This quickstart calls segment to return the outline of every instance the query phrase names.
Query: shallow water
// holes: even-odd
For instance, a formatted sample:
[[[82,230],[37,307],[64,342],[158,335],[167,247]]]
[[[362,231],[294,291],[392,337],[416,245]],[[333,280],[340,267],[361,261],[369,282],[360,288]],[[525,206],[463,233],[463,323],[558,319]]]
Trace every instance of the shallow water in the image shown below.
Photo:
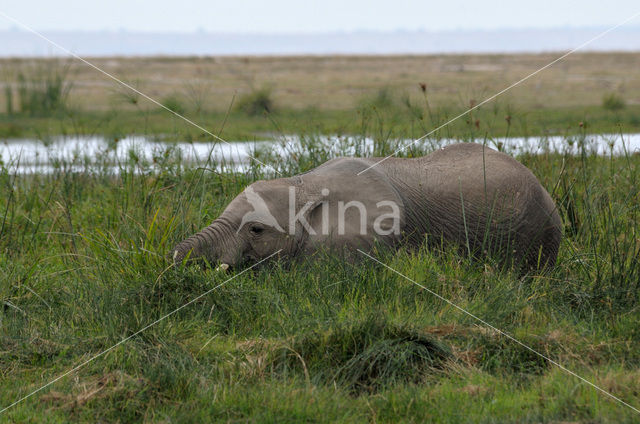
[[[181,157],[184,163],[195,166],[205,166],[222,171],[242,171],[248,169],[253,156],[261,156],[256,152],[267,152],[267,156],[285,158],[297,152],[304,152],[310,145],[306,140],[296,136],[286,136],[276,141],[270,140],[250,142],[207,143],[163,142],[139,136],[132,136],[117,140],[95,137],[56,137],[46,143],[31,139],[10,139],[0,142],[0,161],[12,173],[48,173],[60,168],[63,161],[67,170],[87,170],[87,164],[94,164],[100,159],[100,165],[117,173],[123,164],[135,162],[151,168],[169,154]],[[562,152],[572,154],[578,154],[583,147],[590,153],[619,155],[640,152],[640,134],[590,135],[580,138],[568,138],[559,136],[536,138],[500,138],[488,140],[474,140],[513,155],[525,153]],[[320,136],[313,139],[316,147],[330,152],[332,156],[373,155],[375,144],[373,138]],[[451,139],[426,139],[414,144],[430,150],[460,141]],[[394,146],[402,147],[411,144],[413,140],[394,140]]]

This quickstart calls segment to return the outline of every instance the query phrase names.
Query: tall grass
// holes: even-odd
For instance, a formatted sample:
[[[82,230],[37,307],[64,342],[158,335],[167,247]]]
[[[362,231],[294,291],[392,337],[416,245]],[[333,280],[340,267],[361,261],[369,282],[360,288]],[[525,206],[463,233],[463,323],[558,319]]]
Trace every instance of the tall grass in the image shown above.
[[[13,89],[11,85],[7,83],[4,87],[5,95],[5,111],[8,116],[12,116],[14,112],[14,106]]]
[[[17,100],[19,111],[30,116],[48,116],[57,112],[64,111],[68,106],[67,101],[72,85],[69,79],[69,65],[52,59],[47,63],[36,63],[24,66],[17,73],[15,83],[17,95]]]
[[[264,87],[252,90],[250,93],[240,96],[236,104],[235,108],[249,116],[254,116],[261,115],[265,113],[270,113],[275,111],[275,107],[271,87]]]
[[[275,262],[243,274],[6,413],[13,421],[217,421],[443,421],[634,421],[634,412],[606,399],[521,346],[506,339],[399,276],[365,259],[353,263],[321,253],[293,263]],[[171,267],[166,253],[179,240],[209,223],[249,182],[272,176],[255,163],[242,173],[217,173],[215,162],[196,170],[171,149],[147,162],[134,152],[126,158],[62,158],[49,174],[16,174],[16,164],[2,164],[0,179],[0,359],[4,382],[0,391],[0,403],[4,406],[229,278],[210,269]],[[516,274],[460,256],[455,250],[376,252],[380,260],[632,404],[639,405],[638,266],[637,173],[638,155],[596,156],[584,138],[578,153],[525,154],[519,157],[539,178],[559,207],[567,228],[557,267],[548,274],[520,279]],[[276,164],[285,175],[302,172],[346,151],[363,154],[362,137],[331,150],[312,135]],[[417,144],[407,155],[422,155],[436,146]],[[255,152],[269,161],[269,152]],[[393,148],[390,138],[381,149]]]
[[[166,108],[173,112],[180,114],[185,114],[186,108],[183,102],[180,97],[176,93],[166,97],[162,100],[161,104]]]
[[[624,100],[621,96],[616,93],[608,93],[603,97],[602,104],[603,108],[607,110],[615,111],[620,110],[624,108],[626,104]]]

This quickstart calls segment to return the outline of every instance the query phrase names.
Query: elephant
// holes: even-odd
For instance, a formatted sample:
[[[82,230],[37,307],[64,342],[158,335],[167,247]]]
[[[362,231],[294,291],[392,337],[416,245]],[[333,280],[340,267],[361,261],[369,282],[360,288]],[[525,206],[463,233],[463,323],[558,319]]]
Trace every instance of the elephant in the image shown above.
[[[174,263],[185,263],[193,259],[221,265],[224,269],[250,261],[262,260],[277,251],[279,257],[309,256],[321,250],[354,252],[358,249],[368,253],[378,245],[395,249],[402,245],[414,248],[424,245],[435,248],[451,244],[462,253],[481,259],[492,256],[524,273],[546,269],[555,265],[562,234],[562,222],[552,198],[529,169],[510,156],[481,144],[459,143],[444,147],[420,158],[334,158],[307,172],[292,177],[258,181],[246,187],[209,226],[181,242],[172,251]]]

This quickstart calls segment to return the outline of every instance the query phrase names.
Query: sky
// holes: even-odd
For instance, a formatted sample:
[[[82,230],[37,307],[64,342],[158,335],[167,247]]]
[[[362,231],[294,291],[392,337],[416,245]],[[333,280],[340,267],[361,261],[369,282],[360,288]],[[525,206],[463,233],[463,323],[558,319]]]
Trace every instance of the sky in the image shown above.
[[[324,0],[320,1],[290,0],[143,0],[56,0],[0,0],[0,11],[39,31],[84,31],[191,32],[199,31],[233,33],[311,33],[373,31],[441,31],[510,29],[514,28],[603,27],[613,26],[640,11],[640,2],[633,0],[610,1],[592,0],[569,1],[565,0],[481,0],[465,1],[457,0],[415,1],[399,0]],[[0,30],[17,28],[16,24],[0,15]],[[627,25],[640,26],[640,16]]]

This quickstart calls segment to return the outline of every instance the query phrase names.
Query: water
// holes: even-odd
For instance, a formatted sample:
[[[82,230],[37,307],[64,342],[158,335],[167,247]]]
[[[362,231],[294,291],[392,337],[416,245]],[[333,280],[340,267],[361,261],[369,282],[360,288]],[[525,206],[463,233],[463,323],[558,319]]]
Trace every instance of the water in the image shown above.
[[[253,157],[259,157],[264,163],[270,163],[269,157],[284,160],[297,153],[310,152],[311,146],[327,151],[333,156],[373,155],[375,140],[364,137],[351,137],[321,136],[313,138],[313,143],[296,136],[286,136],[277,141],[267,140],[252,142],[206,143],[162,142],[139,136],[132,136],[117,140],[108,140],[102,137],[87,137],[56,137],[46,142],[30,139],[10,139],[0,142],[0,161],[12,173],[49,173],[61,168],[73,171],[83,171],[96,166],[98,160],[100,166],[116,173],[126,164],[137,163],[140,170],[148,170],[170,157],[181,157],[183,163],[195,166],[205,166],[220,171],[243,171],[249,168]],[[476,141],[511,154],[554,152],[578,154],[583,146],[589,153],[617,155],[640,152],[640,134],[612,135],[589,135],[579,138],[570,138],[559,136],[536,138],[501,138]],[[431,150],[459,141],[450,139],[427,139],[415,144],[427,150]],[[398,148],[410,144],[413,140],[396,140],[391,143]]]
[[[281,143],[275,144],[271,141],[216,143],[202,143],[162,142],[139,136],[126,137],[118,140],[109,140],[102,137],[56,137],[46,142],[30,139],[9,139],[0,144],[0,161],[13,172],[24,173],[48,173],[60,168],[62,162],[73,171],[84,171],[90,163],[94,165],[97,159],[115,173],[125,164],[138,163],[141,168],[151,167],[166,158],[180,157],[183,163],[195,166],[207,165],[222,171],[227,170],[241,171],[247,168],[251,157],[256,155],[256,151],[269,147],[277,154],[283,155],[285,146]]]

